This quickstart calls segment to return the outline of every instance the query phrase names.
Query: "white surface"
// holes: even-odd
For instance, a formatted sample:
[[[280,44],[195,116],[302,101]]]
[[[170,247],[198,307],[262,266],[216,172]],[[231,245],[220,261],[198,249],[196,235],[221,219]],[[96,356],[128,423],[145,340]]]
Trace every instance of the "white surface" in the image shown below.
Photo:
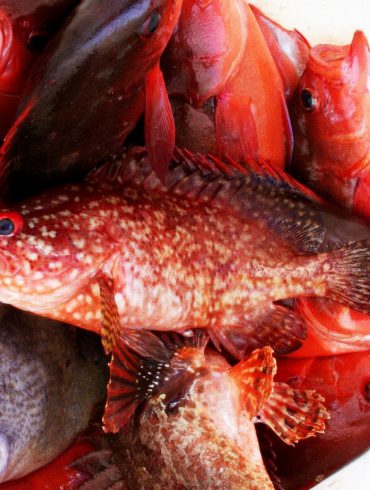
[[[308,40],[312,45],[325,43],[336,44],[349,44],[355,31],[359,29],[364,31],[369,41],[370,39],[370,0],[251,0],[251,2],[257,6],[267,15],[288,29],[297,28]]]
[[[351,463],[344,467],[336,473],[314,487],[314,490],[370,490],[370,448],[368,451]]]

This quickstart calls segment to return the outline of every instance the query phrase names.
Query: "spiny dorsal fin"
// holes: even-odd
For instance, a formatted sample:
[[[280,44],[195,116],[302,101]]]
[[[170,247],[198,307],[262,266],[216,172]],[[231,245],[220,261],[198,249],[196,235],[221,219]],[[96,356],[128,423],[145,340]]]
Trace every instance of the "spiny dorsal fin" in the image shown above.
[[[237,384],[244,407],[251,419],[259,413],[271,394],[273,386],[273,379],[276,372],[276,362],[273,356],[273,351],[269,346],[262,349],[257,349],[246,359],[240,362],[229,370],[229,374]]]
[[[104,179],[117,186],[134,185],[145,191],[164,193],[170,192],[185,198],[206,202],[243,220],[256,220],[277,234],[297,253],[315,253],[322,250],[325,238],[326,228],[323,223],[322,212],[319,205],[322,201],[279,169],[267,163],[257,162],[239,163],[228,158],[221,160],[210,155],[193,154],[186,150],[176,148],[165,185],[158,179],[152,170],[145,150],[135,148],[120,159],[116,159],[90,175],[89,179],[97,181]]]
[[[269,399],[267,400],[259,414],[256,421],[266,423],[287,445],[293,445],[300,440],[314,436],[325,431],[325,421],[331,417],[323,405],[324,400],[318,393],[313,390],[306,390],[294,389],[284,383],[274,383],[272,393]]]
[[[178,334],[156,334],[146,331],[122,330],[120,339],[113,351],[110,367],[110,380],[108,386],[108,396],[103,419],[105,432],[117,432],[129,422],[139,405],[153,395],[165,395],[164,404],[168,406],[174,403],[172,398],[176,395],[176,399],[181,400],[195,374],[187,369],[197,354],[202,355],[208,339],[205,333],[196,330],[191,336],[185,336]]]

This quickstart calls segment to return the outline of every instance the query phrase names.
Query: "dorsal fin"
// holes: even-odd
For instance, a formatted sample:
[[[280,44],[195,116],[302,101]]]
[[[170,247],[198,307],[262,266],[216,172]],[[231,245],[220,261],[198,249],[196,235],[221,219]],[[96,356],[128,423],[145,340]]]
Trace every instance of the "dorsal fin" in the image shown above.
[[[110,380],[108,386],[108,396],[103,419],[105,432],[116,432],[127,425],[134,414],[139,405],[153,395],[164,395],[164,405],[172,407],[180,403],[195,375],[194,371],[188,369],[197,356],[203,356],[204,349],[208,341],[207,335],[202,331],[191,332],[191,336],[186,336],[175,333],[163,334],[156,334],[146,331],[123,330],[120,339],[113,351],[110,367]]]
[[[210,155],[193,154],[187,150],[176,147],[165,185],[152,172],[145,149],[134,149],[126,154],[123,159],[114,161],[93,174],[90,175],[90,179],[108,179],[122,185],[134,185],[148,191],[171,192],[181,197],[194,199],[210,203],[214,206],[234,215],[239,219],[248,221],[255,220],[277,234],[297,253],[316,253],[322,250],[326,229],[322,220],[322,211],[319,206],[323,201],[281,170],[266,162],[251,162],[238,163],[229,158],[222,160]]]

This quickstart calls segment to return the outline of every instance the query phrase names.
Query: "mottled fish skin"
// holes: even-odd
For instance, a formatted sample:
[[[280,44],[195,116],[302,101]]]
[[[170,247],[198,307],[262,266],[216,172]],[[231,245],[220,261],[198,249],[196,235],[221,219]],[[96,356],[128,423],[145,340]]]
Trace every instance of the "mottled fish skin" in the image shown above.
[[[1,305],[0,352],[0,482],[21,477],[48,463],[70,445],[76,435],[87,428],[89,423],[98,413],[97,409],[104,402],[107,377],[106,360],[96,339],[84,332],[77,335],[75,331],[52,321],[33,316],[6,306]]]
[[[123,356],[112,359],[112,375],[109,387],[104,423],[117,428],[124,418],[128,424],[111,441],[112,463],[121,471],[124,488],[142,488],[147,490],[156,488],[223,489],[273,489],[263,463],[256,437],[254,422],[266,422],[289,445],[323,431],[328,414],[322,404],[323,399],[313,391],[293,392],[286,384],[276,385],[273,380],[276,370],[271,348],[258,349],[232,368],[221,354],[206,346],[207,337],[198,331],[187,337],[175,334],[159,334],[155,340],[143,331],[140,338],[147,346],[146,357],[137,356],[131,348],[123,348]],[[83,464],[90,460],[90,474],[95,475],[89,488],[97,488],[92,483],[101,481],[107,467],[102,458],[107,459],[104,451],[83,459],[77,467],[84,472]],[[157,342],[161,343],[164,362],[157,362],[153,358],[161,349]]]
[[[51,185],[82,177],[99,161],[118,151],[144,111],[145,103],[145,80],[150,70],[157,64],[175,25],[180,11],[182,0],[111,0],[108,7],[99,0],[84,0],[76,9],[55,40],[48,48],[44,59],[33,71],[18,114],[18,118],[10,130],[2,150],[0,166],[1,184],[0,190],[9,200],[19,198]],[[32,165],[29,161],[29,155],[33,155]]]
[[[169,176],[169,191],[151,171],[145,153],[133,153],[124,158],[104,167],[84,183],[50,191],[15,207],[25,218],[24,228],[12,237],[0,236],[0,300],[26,310],[99,332],[101,316],[99,281],[102,275],[111,279],[122,328],[174,330],[202,327],[221,332],[225,328],[235,328],[243,337],[250,336],[263,324],[269,324],[278,310],[271,303],[277,300],[304,295],[330,296],[368,312],[368,293],[364,267],[368,264],[368,243],[350,244],[343,251],[316,254],[328,246],[326,219],[330,214],[327,209],[320,214],[320,206],[276,177],[251,173],[248,178],[239,174],[235,179],[190,167],[180,153]],[[355,261],[357,253],[364,254],[363,261],[351,271],[351,255]],[[369,233],[369,229],[360,224],[358,238]],[[344,276],[337,282],[336,270]],[[345,293],[352,283],[352,294]],[[342,252],[347,258],[341,263]],[[338,285],[340,294],[334,290]]]

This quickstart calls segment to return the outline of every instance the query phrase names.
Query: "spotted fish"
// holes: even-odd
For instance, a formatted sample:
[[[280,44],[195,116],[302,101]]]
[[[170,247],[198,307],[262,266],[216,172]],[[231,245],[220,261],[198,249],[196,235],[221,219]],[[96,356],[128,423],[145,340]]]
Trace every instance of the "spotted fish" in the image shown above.
[[[110,439],[112,458],[109,466],[106,450],[88,455],[73,465],[83,472],[88,467],[93,476],[89,488],[95,488],[94,481],[100,484],[99,489],[108,488],[113,478],[129,488],[188,488],[274,489],[262,460],[254,426],[257,421],[268,424],[283,441],[290,445],[323,431],[328,414],[323,406],[321,397],[313,390],[295,390],[283,383],[273,382],[276,367],[271,348],[258,349],[232,368],[223,356],[207,345],[207,336],[198,331],[187,337],[176,334],[158,334],[146,340],[147,332],[141,332],[143,344],[147,346],[146,353],[140,354],[129,348],[124,348],[124,357],[114,357],[112,364],[114,375],[108,389],[111,401],[105,417],[106,428],[117,429],[117,420],[127,428]],[[113,470],[114,466],[120,470],[121,476]]]
[[[11,480],[27,474],[48,463],[66,449],[80,432],[86,430],[89,424],[98,414],[98,408],[103,406],[106,392],[107,372],[105,365],[106,359],[96,338],[84,332],[76,332],[71,327],[63,328],[55,322],[18,311],[13,308],[1,305],[0,332],[0,482]]]
[[[368,273],[370,253],[369,228],[360,221],[346,220],[344,215],[324,206],[312,196],[306,195],[301,187],[280,171],[266,165],[241,165],[176,150],[166,187],[153,173],[145,151],[136,149],[97,170],[83,183],[54,189],[0,213],[0,300],[26,310],[101,333],[106,352],[120,350],[123,335],[130,346],[138,346],[137,334],[139,330],[183,331],[196,327],[207,329],[216,345],[222,345],[239,360],[254,349],[269,344],[277,353],[286,353],[298,348],[306,333],[304,324],[300,317],[279,301],[302,296],[330,297],[365,313],[370,313],[370,281]],[[354,235],[361,241],[349,242]],[[347,236],[349,243],[342,245]]]

